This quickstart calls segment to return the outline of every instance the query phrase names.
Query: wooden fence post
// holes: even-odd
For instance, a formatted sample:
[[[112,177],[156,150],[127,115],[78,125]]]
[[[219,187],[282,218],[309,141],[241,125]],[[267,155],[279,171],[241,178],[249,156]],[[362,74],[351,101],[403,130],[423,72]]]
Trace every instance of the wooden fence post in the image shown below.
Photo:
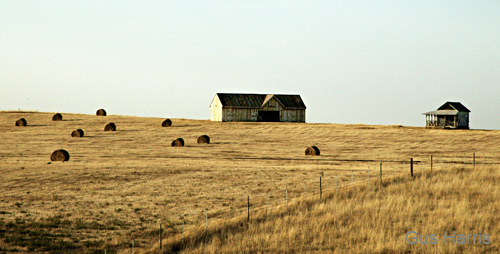
[[[382,184],[382,162],[380,162],[380,181]]]
[[[475,169],[475,153],[473,153],[473,169]]]
[[[431,155],[430,165],[431,163],[430,167],[431,165],[430,169],[430,173],[432,174],[433,164],[433,156]]]
[[[247,218],[248,222],[250,222],[250,218],[249,203],[249,196],[247,196]]]
[[[161,222],[160,224],[159,237],[160,245],[160,249],[162,249],[162,231]]]
[[[286,186],[286,210],[288,213],[288,197],[287,192],[288,194],[287,188]]]
[[[410,163],[411,161],[411,168],[410,166],[411,171],[411,175],[413,178],[413,159],[412,157]]]
[[[182,245],[184,246],[185,239],[184,234],[184,226],[185,222],[183,217],[182,226]]]
[[[322,177],[320,177],[320,199],[322,199],[322,180],[321,182]]]
[[[351,192],[353,190],[354,180],[354,174],[352,170],[352,177],[351,188]]]
[[[269,194],[267,191],[266,195],[267,205],[267,214],[269,217]]]

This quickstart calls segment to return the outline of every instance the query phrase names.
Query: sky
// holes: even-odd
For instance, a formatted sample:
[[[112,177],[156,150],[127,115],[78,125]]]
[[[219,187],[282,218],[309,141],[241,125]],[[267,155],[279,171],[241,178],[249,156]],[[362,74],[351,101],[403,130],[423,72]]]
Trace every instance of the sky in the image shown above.
[[[425,126],[424,112],[435,110],[447,101],[459,101],[471,110],[470,128],[500,130],[500,1],[448,1],[430,0],[414,1],[388,0],[366,1],[355,0],[301,1],[296,0],[276,1],[192,1],[188,0],[138,1],[41,1],[2,0],[0,4],[0,110],[34,110],[50,112],[95,114],[96,109],[103,108],[110,114],[168,118],[209,119],[211,102],[217,92],[234,93],[300,94],[307,106],[306,121],[310,123],[323,123]]]

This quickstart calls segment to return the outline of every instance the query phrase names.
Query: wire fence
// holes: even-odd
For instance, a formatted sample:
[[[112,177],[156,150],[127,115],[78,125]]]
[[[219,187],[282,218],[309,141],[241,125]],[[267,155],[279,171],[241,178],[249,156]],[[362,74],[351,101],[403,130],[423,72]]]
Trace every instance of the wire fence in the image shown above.
[[[321,175],[314,181],[306,181],[294,184],[289,184],[277,189],[257,194],[246,195],[236,199],[228,200],[227,205],[219,208],[211,209],[205,209],[201,212],[197,211],[190,211],[177,215],[180,220],[170,227],[168,231],[162,228],[162,224],[156,225],[158,229],[158,238],[161,249],[166,238],[175,239],[181,243],[181,249],[185,246],[188,237],[199,238],[194,234],[209,234],[211,227],[229,225],[233,222],[237,222],[245,220],[249,222],[256,218],[261,219],[267,216],[281,215],[287,212],[290,206],[296,206],[309,201],[319,200],[331,195],[345,193],[352,190],[356,186],[369,186],[377,182],[388,181],[403,177],[417,177],[447,168],[461,167],[465,168],[478,169],[482,167],[496,167],[495,154],[477,153],[465,154],[431,156],[401,160],[386,160],[379,162],[355,160],[359,163],[350,170],[341,166]],[[135,254],[135,249],[139,246],[134,238],[130,244],[131,252]]]
[[[424,158],[413,158],[408,160],[377,162],[365,162],[365,170],[359,167],[346,174],[345,169],[343,173],[325,174],[318,177],[317,181],[310,181],[284,186],[280,189],[259,194],[248,195],[232,201],[225,207],[217,209],[206,209],[193,220],[188,222],[182,218],[182,223],[175,226],[177,232],[176,237],[182,237],[182,245],[185,241],[185,237],[188,232],[199,232],[200,228],[204,226],[207,233],[211,225],[220,225],[224,223],[229,223],[234,220],[240,220],[246,217],[248,221],[252,221],[252,215],[261,215],[286,212],[290,204],[320,199],[324,196],[350,190],[355,186],[380,181],[392,180],[404,176],[417,176],[450,167],[466,167],[495,166],[495,158],[493,154],[488,155],[484,153],[480,154],[476,157],[476,153],[468,155],[464,153],[450,156],[432,156]],[[160,229],[159,236],[161,249],[161,242],[164,238]]]

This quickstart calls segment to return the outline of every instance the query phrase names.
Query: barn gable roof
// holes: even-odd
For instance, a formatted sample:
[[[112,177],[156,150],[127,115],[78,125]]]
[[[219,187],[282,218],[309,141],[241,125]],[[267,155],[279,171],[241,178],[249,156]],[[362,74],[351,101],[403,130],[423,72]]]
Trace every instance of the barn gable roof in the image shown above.
[[[300,96],[301,95],[275,95],[275,96],[279,102],[281,102],[284,107],[288,109],[305,109],[306,107]]]
[[[261,106],[262,107],[264,107],[273,97],[274,99],[274,95],[270,94],[266,95],[266,96]]]
[[[284,108],[289,109],[306,109],[306,107],[300,96],[301,95],[289,95],[267,94],[240,94],[220,93],[215,94],[219,99],[223,107],[244,108],[261,108],[274,97]]]
[[[237,94],[221,93],[217,93],[217,96],[221,102],[222,106],[225,107],[229,107],[250,108],[260,108],[266,96],[267,95],[257,94]]]

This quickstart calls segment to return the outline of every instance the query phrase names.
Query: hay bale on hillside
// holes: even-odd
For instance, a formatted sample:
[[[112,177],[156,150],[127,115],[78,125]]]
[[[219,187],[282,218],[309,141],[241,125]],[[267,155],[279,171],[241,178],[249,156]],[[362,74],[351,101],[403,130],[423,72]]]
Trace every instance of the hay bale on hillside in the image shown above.
[[[59,113],[57,113],[53,115],[52,120],[55,121],[61,121],[62,119],[62,115]]]
[[[72,137],[83,137],[84,135],[84,131],[81,129],[76,129],[78,130],[74,130],[71,134]]]
[[[51,158],[51,161],[68,161],[70,157],[69,153],[65,150],[64,149],[60,149],[55,151],[51,154],[50,160]]]
[[[96,111],[96,115],[99,116],[106,116],[107,114],[105,110],[104,109],[100,109]]]
[[[197,140],[197,143],[200,144],[206,143],[206,144],[210,143],[210,139],[209,136],[205,135],[201,135],[203,136],[199,136]]]
[[[172,121],[169,119],[167,119],[162,122],[162,127],[170,127],[172,125]]]
[[[310,156],[320,155],[320,150],[315,146],[310,146],[312,147],[308,147],[305,151],[305,155],[312,155]]]
[[[15,123],[15,126],[27,126],[27,121],[23,118],[18,119]]]
[[[184,145],[184,140],[181,138],[179,138],[177,139],[173,141],[172,140],[171,146],[174,147],[183,147]]]
[[[105,128],[104,126],[104,131],[116,131],[116,126],[115,124],[111,122],[111,123],[106,124]]]

